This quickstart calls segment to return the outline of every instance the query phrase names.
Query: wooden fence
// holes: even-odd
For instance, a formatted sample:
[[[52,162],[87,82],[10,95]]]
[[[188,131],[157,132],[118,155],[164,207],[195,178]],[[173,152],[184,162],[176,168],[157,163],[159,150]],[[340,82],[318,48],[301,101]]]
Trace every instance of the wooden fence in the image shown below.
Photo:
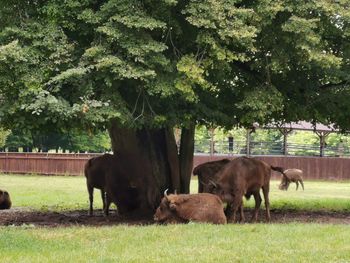
[[[5,173],[30,174],[57,175],[83,175],[84,166],[87,160],[95,156],[97,156],[100,154],[62,154],[40,153],[0,153],[0,172]]]
[[[59,154],[37,153],[0,153],[0,173],[7,173],[33,174],[54,175],[82,175],[84,165],[87,160],[100,154]],[[280,166],[286,168],[298,168],[303,170],[305,179],[318,180],[350,180],[350,158],[328,157],[310,157],[288,156],[254,156],[254,157],[265,161],[275,166]],[[221,155],[195,155],[194,160],[194,166],[204,162],[226,158],[232,158],[235,156]],[[279,177],[276,173],[274,176]]]

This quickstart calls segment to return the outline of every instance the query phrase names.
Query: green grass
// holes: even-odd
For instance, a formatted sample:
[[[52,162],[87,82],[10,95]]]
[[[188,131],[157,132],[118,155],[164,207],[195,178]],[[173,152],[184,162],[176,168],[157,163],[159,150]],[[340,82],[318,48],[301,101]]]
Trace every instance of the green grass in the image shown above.
[[[294,223],[286,224],[233,224],[221,226],[191,223],[187,225],[151,226],[128,226],[124,225],[96,227],[77,226],[73,227],[43,228],[30,225],[0,227],[0,262],[191,262],[350,262],[350,229],[349,225],[305,224]],[[88,199],[84,177],[54,176],[0,175],[0,187],[8,190],[12,196],[14,207],[29,207],[38,210],[88,209]],[[293,184],[287,192],[277,189],[278,181],[271,181],[271,200],[272,208],[290,209],[331,210],[350,210],[350,183],[316,182],[305,182],[305,191],[296,191]],[[96,191],[95,196],[96,202],[95,207],[101,208],[100,193]],[[193,179],[190,190],[196,193],[197,181]],[[246,204],[252,207],[253,199]]]
[[[61,176],[44,176],[22,175],[0,175],[0,188],[6,189],[10,192],[14,207],[29,207],[41,210],[84,209],[88,209],[88,196],[86,186],[85,177]],[[295,184],[292,183],[288,191],[282,191],[278,190],[278,181],[271,181],[270,201],[272,209],[318,210],[350,211],[350,182],[325,182],[305,181],[305,191],[299,190],[295,192]],[[99,190],[95,190],[94,201],[94,208],[102,208],[101,198]],[[192,180],[191,187],[191,193],[197,192],[197,180]],[[254,206],[254,197],[249,202],[245,202],[247,206]]]
[[[188,225],[153,226],[135,226],[91,227],[51,228],[29,229],[14,227],[0,228],[0,257],[2,262],[348,262],[350,258],[350,228],[342,225],[293,224],[275,225],[258,224],[244,225],[230,225],[222,226],[199,224],[190,224]]]

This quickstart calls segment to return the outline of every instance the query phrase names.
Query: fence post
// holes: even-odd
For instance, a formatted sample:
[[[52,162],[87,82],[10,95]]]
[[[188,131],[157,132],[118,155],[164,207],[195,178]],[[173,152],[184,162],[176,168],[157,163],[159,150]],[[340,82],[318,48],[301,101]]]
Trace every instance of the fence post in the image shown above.
[[[210,157],[213,157],[215,150],[215,144],[214,140],[215,128],[211,128],[209,129],[210,135]]]
[[[251,136],[250,138],[251,131],[252,130],[248,129],[246,131],[246,155],[249,156],[250,156],[250,142]]]

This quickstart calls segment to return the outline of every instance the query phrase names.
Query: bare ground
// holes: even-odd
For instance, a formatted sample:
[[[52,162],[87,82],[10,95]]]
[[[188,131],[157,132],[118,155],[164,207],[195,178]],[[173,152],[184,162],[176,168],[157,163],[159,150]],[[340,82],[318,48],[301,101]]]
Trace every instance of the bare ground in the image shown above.
[[[57,212],[53,211],[47,211],[43,212],[39,211],[31,210],[27,208],[14,208],[9,210],[0,210],[0,226],[6,226],[13,225],[17,226],[24,225],[29,225],[51,227],[61,227],[79,225],[100,226],[124,224],[131,225],[146,225],[154,223],[151,218],[144,218],[144,219],[129,217],[123,217],[116,214],[113,210],[110,216],[104,217],[101,210],[96,210],[94,216],[88,216],[86,210],[62,211]],[[350,212],[309,211],[277,210],[272,210],[271,213],[272,223],[288,223],[292,222],[307,223],[343,224],[350,224]],[[263,210],[260,215],[261,223],[266,222],[264,221],[265,214]],[[251,211],[244,212],[249,219]]]

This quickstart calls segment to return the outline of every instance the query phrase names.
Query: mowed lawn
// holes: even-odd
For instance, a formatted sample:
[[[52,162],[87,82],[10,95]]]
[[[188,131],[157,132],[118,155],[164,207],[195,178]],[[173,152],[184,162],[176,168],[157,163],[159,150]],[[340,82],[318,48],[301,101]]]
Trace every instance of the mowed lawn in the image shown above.
[[[50,228],[37,227],[30,225],[0,227],[0,262],[191,262],[350,262],[350,225],[288,223],[290,224],[246,224],[212,225],[191,223],[187,225],[149,226],[131,226],[123,225],[96,227],[78,226]],[[12,197],[14,207],[28,207],[42,211],[48,210],[88,209],[88,199],[84,177],[55,176],[49,177],[42,176],[0,175],[0,187],[8,190]],[[278,181],[271,181],[271,208],[305,210],[327,210],[350,211],[350,183],[322,182],[305,182],[305,191],[295,191],[295,185],[291,185],[289,192],[277,190]],[[100,193],[95,191],[96,208],[101,208]],[[196,192],[197,182],[193,179],[191,187],[192,192]],[[252,199],[247,205],[253,205]]]
[[[37,228],[5,227],[0,228],[0,256],[1,262],[155,262],[206,262],[210,263],[217,262],[275,262],[350,262],[350,228],[343,225],[291,224],[264,224],[228,225],[222,226],[191,223],[187,225],[151,226],[127,226],[123,225],[108,227]]]

